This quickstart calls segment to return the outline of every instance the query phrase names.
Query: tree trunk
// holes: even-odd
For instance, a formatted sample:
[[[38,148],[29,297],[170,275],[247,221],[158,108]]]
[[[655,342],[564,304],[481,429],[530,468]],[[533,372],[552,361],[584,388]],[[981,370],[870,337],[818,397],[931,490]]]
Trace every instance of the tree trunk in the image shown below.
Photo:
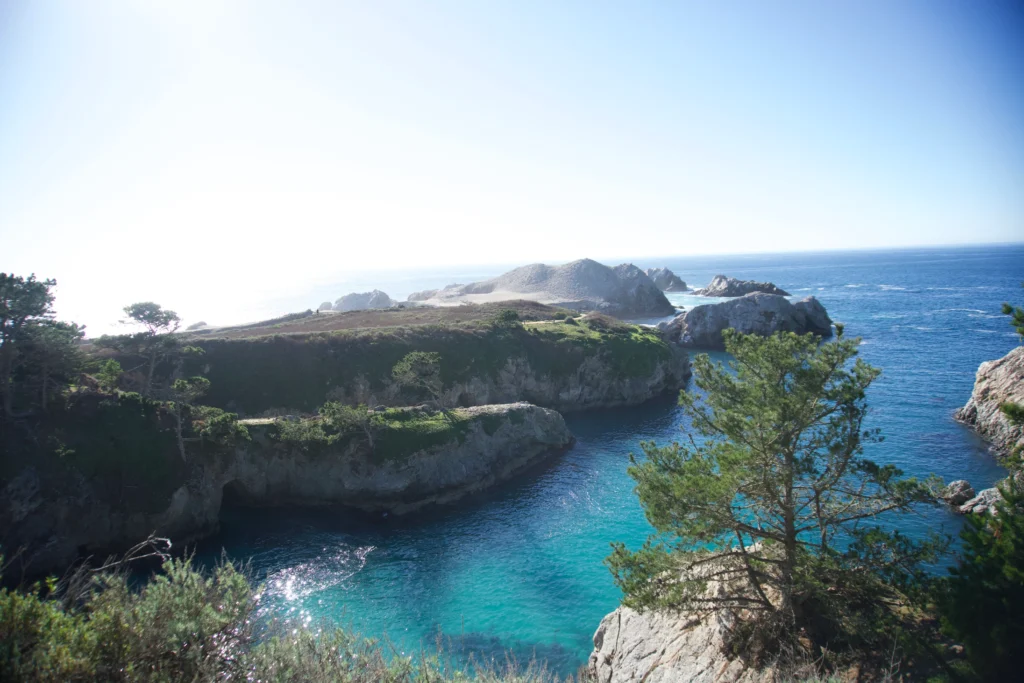
[[[796,561],[797,547],[795,516],[794,479],[795,459],[793,453],[787,450],[784,454],[784,483],[785,489],[783,505],[785,558],[782,566],[781,597],[780,612],[790,627],[795,625],[795,617],[793,595],[793,579]]]
[[[157,357],[157,353],[155,349],[152,349],[150,355],[149,366],[146,381],[143,390],[143,396],[149,398],[150,396],[153,376]]]

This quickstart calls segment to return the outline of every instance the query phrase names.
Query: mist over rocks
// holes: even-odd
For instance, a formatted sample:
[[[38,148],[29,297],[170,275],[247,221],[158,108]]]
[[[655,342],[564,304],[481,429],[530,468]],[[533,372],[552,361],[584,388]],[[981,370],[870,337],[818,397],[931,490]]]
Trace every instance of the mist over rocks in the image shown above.
[[[350,293],[340,298],[335,302],[332,310],[342,312],[360,310],[389,308],[393,306],[395,302],[384,292],[374,289],[373,291],[361,293]]]
[[[686,283],[680,278],[667,268],[648,268],[645,272],[660,290],[670,292],[675,292],[688,291]]]
[[[731,327],[741,333],[768,336],[776,332],[785,331],[800,334],[813,333],[823,337],[832,336],[831,321],[823,305],[813,296],[794,303],[780,295],[759,293],[753,293],[720,303],[699,305],[658,327],[668,339],[685,347],[713,350],[725,350],[721,332]]]
[[[450,285],[442,289],[417,292],[409,296],[409,301],[422,302],[438,305],[453,305],[465,302],[482,303],[516,299],[524,299],[584,311],[597,311],[621,318],[661,316],[672,314],[675,309],[650,277],[635,265],[627,264],[610,267],[590,259],[584,259],[561,265],[531,264],[515,269],[495,278],[480,282]]]
[[[769,282],[760,282],[751,280],[745,281],[719,274],[715,276],[707,287],[694,290],[694,294],[702,296],[715,297],[738,297],[753,293],[763,293],[784,296],[789,296],[789,293]]]

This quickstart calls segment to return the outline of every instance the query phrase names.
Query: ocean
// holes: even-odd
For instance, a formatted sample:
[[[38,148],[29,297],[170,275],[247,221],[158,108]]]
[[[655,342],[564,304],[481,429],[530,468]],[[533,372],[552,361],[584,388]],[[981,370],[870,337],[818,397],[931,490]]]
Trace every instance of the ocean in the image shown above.
[[[432,650],[439,636],[464,655],[502,659],[509,650],[520,660],[535,658],[564,675],[586,662],[600,618],[617,607],[620,595],[602,561],[614,540],[637,548],[650,531],[626,473],[629,455],[643,439],[666,443],[682,438],[682,415],[671,396],[639,407],[566,416],[578,443],[570,451],[485,494],[454,507],[406,517],[370,518],[337,510],[225,510],[221,534],[200,544],[198,560],[212,564],[223,550],[231,559],[249,562],[256,579],[266,584],[261,614],[310,624],[335,623],[392,643],[398,652],[413,655]],[[1020,342],[999,310],[1002,301],[1024,302],[1024,245],[985,247],[701,257],[633,261],[641,267],[668,266],[693,287],[705,285],[716,273],[773,282],[797,297],[813,295],[825,305],[834,321],[845,323],[847,336],[862,337],[861,357],[884,372],[869,391],[870,427],[880,428],[886,440],[870,446],[868,456],[920,477],[935,473],[947,480],[966,478],[980,491],[1005,474],[977,436],[951,418],[953,411],[968,400],[979,363],[1003,356]],[[499,274],[482,269],[480,273],[426,270],[367,284],[400,299],[412,291]],[[955,534],[963,521],[940,506],[900,519],[900,529],[915,537],[933,531]],[[682,293],[668,295],[672,302],[688,307],[708,301]],[[319,297],[332,300],[349,290]]]

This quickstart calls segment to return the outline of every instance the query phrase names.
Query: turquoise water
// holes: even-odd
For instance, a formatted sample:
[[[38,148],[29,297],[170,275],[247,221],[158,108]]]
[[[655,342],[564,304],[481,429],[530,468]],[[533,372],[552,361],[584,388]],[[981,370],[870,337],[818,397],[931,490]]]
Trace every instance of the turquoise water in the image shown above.
[[[373,636],[387,636],[400,651],[414,654],[433,645],[438,632],[479,657],[501,656],[507,649],[524,659],[535,656],[560,673],[571,673],[586,660],[599,619],[617,606],[619,595],[602,563],[612,540],[638,546],[649,531],[625,471],[629,455],[641,440],[669,441],[680,438],[682,418],[670,397],[640,407],[567,416],[578,443],[572,450],[497,489],[457,507],[404,518],[370,518],[338,510],[225,510],[222,533],[199,548],[201,560],[212,561],[223,549],[234,559],[247,560],[268,589],[262,608],[266,614],[310,622],[335,621]],[[979,438],[950,418],[954,409],[968,400],[978,363],[1004,355],[1018,342],[998,308],[1003,300],[1024,300],[1024,246],[983,248],[671,259],[637,265],[667,265],[692,285],[701,286],[719,272],[747,279],[771,280],[796,296],[815,295],[825,304],[834,320],[846,323],[847,334],[863,337],[862,357],[885,371],[870,392],[872,426],[882,428],[886,442],[872,446],[870,456],[920,476],[933,472],[947,479],[966,478],[981,489],[1003,475]],[[903,529],[914,536],[933,529],[955,534],[960,520],[938,507],[900,521]],[[375,284],[396,296],[420,287],[407,275],[401,282]],[[673,302],[688,306],[702,301],[674,293]],[[436,272],[422,275],[428,285],[446,278]]]

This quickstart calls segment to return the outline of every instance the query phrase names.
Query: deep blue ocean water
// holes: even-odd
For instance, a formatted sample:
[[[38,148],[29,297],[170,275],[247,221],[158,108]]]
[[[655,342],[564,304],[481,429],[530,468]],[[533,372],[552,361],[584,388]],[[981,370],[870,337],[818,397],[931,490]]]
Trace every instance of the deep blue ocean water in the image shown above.
[[[613,540],[637,547],[650,531],[625,470],[641,439],[668,442],[681,437],[679,410],[670,398],[634,408],[567,416],[577,442],[572,450],[494,490],[458,506],[403,518],[369,519],[338,510],[225,510],[222,533],[199,547],[199,559],[210,562],[224,549],[230,558],[247,561],[268,590],[261,607],[266,615],[310,622],[334,621],[372,637],[387,636],[401,652],[413,654],[432,647],[439,633],[478,656],[500,656],[509,649],[523,660],[535,656],[560,673],[571,673],[588,658],[598,621],[617,606],[619,594],[602,562]],[[643,267],[667,265],[692,286],[704,286],[716,273],[774,282],[797,297],[816,295],[834,320],[846,324],[846,335],[863,337],[861,356],[884,372],[870,390],[871,426],[882,428],[886,441],[870,446],[869,455],[879,462],[892,462],[910,474],[968,479],[980,490],[1004,474],[973,432],[953,421],[952,412],[969,398],[978,364],[1005,355],[1019,341],[998,309],[1003,301],[1024,301],[1024,246],[865,252],[682,258],[634,262]],[[425,271],[371,284],[401,299],[411,291],[471,279],[463,275]],[[900,520],[901,529],[914,536],[933,530],[956,534],[961,520],[940,507]],[[688,307],[707,300],[673,293],[672,301]],[[483,270],[472,279],[495,274]]]

